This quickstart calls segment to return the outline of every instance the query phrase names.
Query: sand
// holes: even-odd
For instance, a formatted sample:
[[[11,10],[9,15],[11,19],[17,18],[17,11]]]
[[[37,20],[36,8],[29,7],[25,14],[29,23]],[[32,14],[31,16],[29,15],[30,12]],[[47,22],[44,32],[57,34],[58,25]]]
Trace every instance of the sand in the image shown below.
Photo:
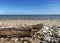
[[[1,24],[6,25],[12,25],[10,26],[22,25],[22,26],[27,25],[28,26],[29,25],[33,25],[37,24],[42,23],[45,25],[60,25],[60,21],[58,20],[0,20],[0,25],[3,25]]]

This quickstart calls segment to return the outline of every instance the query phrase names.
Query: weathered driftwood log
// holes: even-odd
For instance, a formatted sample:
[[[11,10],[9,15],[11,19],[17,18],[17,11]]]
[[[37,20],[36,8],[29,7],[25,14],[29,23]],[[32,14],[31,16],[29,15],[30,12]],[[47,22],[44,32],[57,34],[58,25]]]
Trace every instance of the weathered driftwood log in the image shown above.
[[[43,25],[42,22],[41,24],[33,25],[31,25],[32,29],[37,29],[35,30],[40,29],[44,26]]]
[[[41,29],[44,25],[42,23],[40,24],[30,26],[32,27],[32,34],[33,34]]]
[[[3,37],[23,37],[32,36],[30,35],[37,31],[41,29],[43,26],[43,24],[36,24],[38,25],[33,25],[25,27],[17,28],[8,28],[0,29],[0,36]]]
[[[26,37],[31,36],[31,32],[21,31],[0,31],[0,37],[25,37],[28,36]]]
[[[36,24],[38,25],[34,25],[23,27],[19,27],[15,28],[11,27],[13,28],[6,28],[0,29],[0,31],[4,31],[4,30],[8,31],[12,30],[19,31],[29,31],[33,29],[37,30],[42,28],[43,26],[43,24]]]

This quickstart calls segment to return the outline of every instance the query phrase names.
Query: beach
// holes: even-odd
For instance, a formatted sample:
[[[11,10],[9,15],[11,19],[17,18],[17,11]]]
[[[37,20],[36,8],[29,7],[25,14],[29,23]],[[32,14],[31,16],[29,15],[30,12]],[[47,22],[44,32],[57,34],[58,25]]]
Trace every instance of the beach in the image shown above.
[[[45,25],[60,25],[60,20],[0,20],[0,25],[4,25],[2,24],[6,25],[10,25],[12,26],[21,25],[19,26],[28,25],[26,26],[30,25],[34,25],[42,23]]]
[[[44,33],[45,30],[44,29],[48,29],[49,32],[49,27],[50,29],[55,28],[58,29],[58,28],[56,28],[56,26],[60,26],[60,20],[20,20],[20,19],[19,20],[0,20],[0,36],[1,38],[0,38],[0,42],[2,42],[2,43],[8,43],[8,42],[11,43],[12,42],[12,43],[18,43],[18,42],[24,43],[22,41],[26,42],[26,43],[30,42],[30,43],[37,43],[38,42],[38,43],[41,42],[41,40],[39,38],[42,38],[40,35],[39,35],[39,37],[38,36],[37,34],[39,33],[39,34],[41,34],[41,33],[44,35],[48,34],[46,30],[46,34]],[[43,43],[45,40],[44,38],[46,37],[43,38],[44,39],[44,41],[42,41]],[[43,24],[41,28],[41,24]],[[34,36],[34,35],[37,35],[37,36]],[[53,32],[55,31],[55,29],[54,30]],[[59,33],[60,34],[58,31],[57,33]],[[33,35],[31,36],[31,34]],[[31,25],[31,28],[30,28]],[[45,26],[45,28],[44,27]],[[52,28],[51,27],[52,26]],[[25,36],[23,37],[23,36]],[[55,27],[54,27],[55,26]],[[41,29],[42,29],[42,30]],[[43,30],[43,31],[42,31]],[[42,32],[41,31],[42,31]],[[42,33],[43,32],[43,33]],[[52,33],[52,32],[51,32]],[[43,33],[44,33],[44,34]],[[50,33],[49,33],[50,34]],[[34,35],[33,34],[34,34]],[[29,36],[29,37],[28,37]],[[36,37],[37,37],[37,38]],[[47,39],[48,40],[48,39]],[[53,39],[54,40],[54,39]],[[19,41],[20,40],[20,41]],[[26,41],[27,40],[27,41]],[[57,42],[58,42],[58,41]]]

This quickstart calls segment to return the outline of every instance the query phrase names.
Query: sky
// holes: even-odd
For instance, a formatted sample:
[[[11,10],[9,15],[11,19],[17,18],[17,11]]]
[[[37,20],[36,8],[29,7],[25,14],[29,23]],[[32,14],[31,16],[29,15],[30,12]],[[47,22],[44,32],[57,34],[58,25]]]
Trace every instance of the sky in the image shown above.
[[[0,14],[60,14],[60,0],[0,0]]]

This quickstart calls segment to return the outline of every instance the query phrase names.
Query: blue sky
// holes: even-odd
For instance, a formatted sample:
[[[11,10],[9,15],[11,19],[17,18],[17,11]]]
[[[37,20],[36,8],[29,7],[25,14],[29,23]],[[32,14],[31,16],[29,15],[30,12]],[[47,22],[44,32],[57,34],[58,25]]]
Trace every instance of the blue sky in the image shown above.
[[[60,14],[60,0],[0,0],[0,14]]]

